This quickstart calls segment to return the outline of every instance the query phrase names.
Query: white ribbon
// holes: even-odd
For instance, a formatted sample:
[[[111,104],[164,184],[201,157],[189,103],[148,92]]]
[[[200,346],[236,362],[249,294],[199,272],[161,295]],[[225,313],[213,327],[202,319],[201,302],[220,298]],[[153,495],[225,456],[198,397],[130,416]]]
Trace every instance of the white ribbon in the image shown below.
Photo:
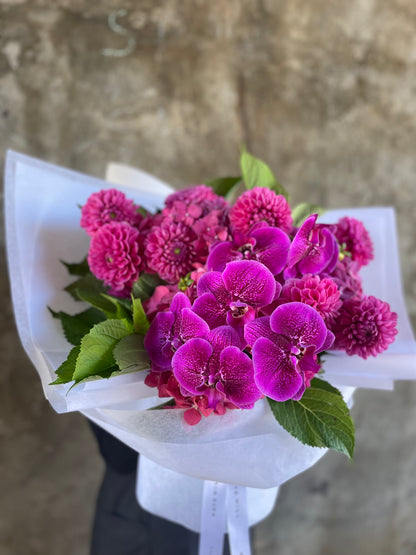
[[[199,555],[222,555],[224,539],[226,516],[226,500],[227,486],[220,482],[215,482],[206,480],[204,483],[202,508],[201,519],[201,529],[199,543]]]
[[[222,555],[223,551],[224,536],[227,522],[231,555],[251,555],[247,508],[246,487],[234,485],[226,485],[220,482],[204,481],[201,520],[201,529],[199,545],[199,555]]]
[[[227,519],[230,549],[232,555],[251,555],[247,506],[247,501],[246,488],[242,486],[232,485],[227,485]]]

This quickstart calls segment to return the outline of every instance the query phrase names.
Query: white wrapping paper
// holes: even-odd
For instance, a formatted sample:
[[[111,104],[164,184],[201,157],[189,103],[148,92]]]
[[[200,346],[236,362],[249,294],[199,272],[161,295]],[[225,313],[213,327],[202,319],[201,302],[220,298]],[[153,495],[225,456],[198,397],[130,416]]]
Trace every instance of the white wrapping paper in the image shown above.
[[[278,426],[265,402],[258,402],[252,411],[231,411],[222,416],[212,415],[194,427],[183,425],[182,410],[147,411],[143,410],[160,402],[154,395],[155,390],[145,387],[143,372],[78,385],[67,395],[68,385],[50,386],[55,370],[66,357],[70,349],[56,320],[51,317],[45,306],[74,313],[81,310],[81,304],[74,301],[62,290],[70,280],[59,259],[76,263],[87,253],[89,238],[79,226],[80,213],[78,205],[83,204],[92,192],[111,187],[110,183],[57,167],[10,151],[7,156],[5,188],[6,228],[9,269],[16,320],[22,344],[38,371],[46,397],[57,412],[79,411],[148,459],[147,470],[138,485],[142,504],[152,511],[199,531],[199,522],[193,507],[200,505],[202,479],[257,488],[273,488],[251,503],[249,494],[249,522],[255,523],[270,512],[278,485],[312,465],[324,454],[326,450],[304,446]],[[341,388],[346,399],[351,402],[354,387],[392,388],[393,380],[416,378],[416,346],[406,312],[401,285],[394,213],[391,208],[361,208],[328,212],[323,221],[333,222],[343,215],[353,216],[363,221],[369,231],[375,246],[375,260],[362,271],[365,292],[386,300],[399,315],[397,339],[384,354],[366,361],[340,353],[327,355],[325,365],[326,379]],[[111,165],[109,171],[110,178],[124,185],[117,187],[150,211],[160,206],[171,188],[153,177],[137,170]],[[151,467],[151,461],[162,467],[158,475],[165,473],[163,484],[167,485],[175,472],[185,475],[186,487],[178,498],[175,488],[166,488],[156,495],[157,480],[151,480],[156,467]],[[166,506],[176,507],[166,514]]]

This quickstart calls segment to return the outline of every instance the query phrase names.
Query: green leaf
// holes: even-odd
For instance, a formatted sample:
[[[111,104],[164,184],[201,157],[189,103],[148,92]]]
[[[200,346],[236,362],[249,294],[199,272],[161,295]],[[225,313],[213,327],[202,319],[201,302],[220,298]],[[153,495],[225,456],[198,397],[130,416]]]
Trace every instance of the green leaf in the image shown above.
[[[118,342],[124,337],[132,333],[132,325],[126,320],[122,320],[110,319],[95,325],[86,336],[82,339],[80,352],[77,361],[73,379],[78,382],[88,377],[96,375],[101,375],[107,371],[116,364],[113,354],[113,351]]]
[[[69,274],[77,276],[85,276],[90,273],[88,263],[86,258],[79,263],[67,263],[63,261],[60,262],[67,268]]]
[[[82,300],[81,295],[87,295],[93,293],[105,293],[106,289],[101,281],[96,278],[93,274],[89,273],[69,285],[64,289],[76,300]]]
[[[148,354],[143,345],[143,337],[137,334],[132,334],[123,338],[118,342],[113,351],[113,355],[120,371],[125,373],[127,371],[132,372],[147,369],[150,367],[150,362]]]
[[[274,416],[284,429],[303,443],[311,446],[332,448],[345,454],[351,458],[354,450],[354,426],[347,407],[339,391],[326,382],[315,378],[311,383],[311,387],[307,388],[302,398],[298,401],[289,400],[284,402],[278,402],[267,398]]]
[[[80,345],[77,345],[71,350],[67,358],[58,368],[55,373],[57,374],[58,378],[53,382],[48,385],[54,385],[67,383],[72,381],[75,370],[76,363],[80,350]]]
[[[141,300],[139,298],[135,299],[133,297],[133,324],[135,333],[145,335],[148,330],[150,325],[147,317],[144,311]]]
[[[49,308],[49,310],[54,318],[60,319],[63,328],[64,334],[69,343],[73,345],[78,345],[81,341],[83,336],[87,334],[94,325],[106,319],[102,312],[94,308],[90,308],[80,313],[74,315],[70,315],[62,311],[56,312]]]
[[[143,301],[149,299],[152,295],[154,291],[157,286],[166,283],[162,280],[161,280],[157,274],[149,274],[144,273],[140,277],[133,285],[132,290],[132,295],[134,298],[138,298]]]
[[[207,182],[206,181],[206,185],[210,186],[214,191],[217,194],[225,197],[234,186],[241,181],[241,175],[236,177],[227,177],[214,179]]]
[[[131,319],[131,309],[129,300],[125,303],[126,299],[120,299],[103,293],[91,291],[78,291],[78,295],[80,299],[90,304],[94,307],[99,310],[109,318],[123,319],[124,318]]]
[[[293,222],[294,226],[299,227],[306,219],[308,217],[313,214],[318,214],[318,217],[326,212],[326,210],[318,205],[306,203],[300,203],[292,210],[292,214]]]
[[[268,188],[288,199],[288,194],[284,187],[278,183],[272,171],[266,163],[250,154],[245,150],[243,150],[241,155],[240,162],[243,180],[247,189],[251,189],[255,187],[261,187]]]

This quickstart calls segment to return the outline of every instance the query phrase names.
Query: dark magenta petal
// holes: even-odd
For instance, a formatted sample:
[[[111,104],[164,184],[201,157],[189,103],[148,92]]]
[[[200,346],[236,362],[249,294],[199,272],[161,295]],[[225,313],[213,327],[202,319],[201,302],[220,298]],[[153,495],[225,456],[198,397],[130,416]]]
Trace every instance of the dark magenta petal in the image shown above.
[[[332,257],[325,268],[325,272],[330,273],[334,270],[337,264],[339,257],[339,248],[338,243],[334,235],[331,233],[333,240],[334,248]]]
[[[291,268],[305,257],[309,250],[311,237],[315,224],[318,215],[314,214],[307,218],[303,224],[302,224],[294,238],[289,250],[287,262],[287,266]]]
[[[270,325],[272,330],[276,333],[284,336],[291,341],[294,346],[303,347],[314,346],[318,352],[324,343],[327,336],[327,329],[322,318],[315,309],[303,303],[295,302],[280,305],[275,309],[270,318]]]
[[[332,345],[335,339],[335,337],[333,333],[329,330],[327,330],[327,335],[323,344],[319,350],[320,351],[325,351],[329,349]]]
[[[281,272],[286,264],[287,260],[288,252],[290,245],[290,240],[286,233],[277,228],[271,227],[266,227],[255,230],[250,234],[256,241],[254,251],[257,257],[257,260],[263,264],[275,275]]]
[[[297,392],[292,396],[292,400],[297,401],[301,399],[304,393],[306,388],[304,379],[302,375],[301,374],[302,380],[302,384]]]
[[[277,335],[271,330],[270,325],[270,317],[266,316],[264,317],[260,317],[249,323],[244,326],[244,336],[245,340],[250,347],[254,346],[255,341],[261,337],[265,337],[273,341],[276,339]]]
[[[250,358],[244,353],[234,346],[226,347],[221,353],[219,373],[222,387],[218,383],[217,388],[224,393],[228,400],[229,400],[237,406],[241,408],[251,408],[256,401],[262,397],[262,393],[259,390],[254,381],[254,375],[253,364]]]
[[[237,333],[231,326],[225,325],[216,328],[209,332],[208,336],[206,338],[212,346],[214,353],[222,350],[229,346],[233,346],[240,347],[240,342],[239,337]]]
[[[309,254],[300,261],[298,266],[299,270],[302,274],[309,274],[307,273],[315,274],[323,271],[334,258],[335,252],[338,256],[338,249],[336,240],[331,232],[326,228],[324,228],[316,231],[319,243],[315,245]]]
[[[297,393],[303,382],[301,375],[297,372],[290,351],[264,337],[260,337],[255,343],[252,351],[254,370],[254,378],[259,390],[267,396],[277,401],[285,401],[292,398]]]
[[[178,336],[182,343],[192,338],[198,337],[202,338],[206,337],[210,330],[208,323],[189,308],[185,308],[177,318],[178,325],[177,330]]]
[[[183,345],[177,350],[172,359],[172,366],[173,372],[180,385],[187,391],[195,395],[203,394],[208,389],[207,382],[209,377],[208,372],[207,365],[212,353],[212,347],[205,339],[196,338],[189,341]]]
[[[176,315],[169,311],[165,312],[158,313],[152,322],[144,339],[144,346],[147,351],[152,362],[162,368],[169,368],[173,353],[171,346],[171,338]]]
[[[191,303],[188,297],[183,293],[178,291],[172,299],[169,309],[169,311],[170,311],[176,314],[179,314],[182,309],[191,307]]]
[[[192,310],[207,322],[210,328],[214,328],[226,324],[226,319],[227,307],[218,302],[217,298],[211,293],[207,292],[198,297],[193,304]]]
[[[309,347],[305,353],[302,357],[299,362],[299,369],[303,374],[308,373],[312,374],[316,374],[321,368],[318,362],[318,360],[313,348],[314,347]]]
[[[212,271],[206,273],[202,275],[197,284],[197,292],[199,297],[205,293],[210,293],[214,295],[221,304],[227,305],[230,299],[230,295],[225,286],[221,272]]]
[[[267,305],[273,300],[276,288],[275,280],[272,273],[262,264],[256,261],[249,260],[233,261],[228,264],[222,275],[224,283],[228,291],[231,293],[235,300],[240,300],[253,307],[259,307]]]
[[[239,252],[233,248],[233,244],[227,241],[219,243],[213,247],[208,257],[207,262],[207,266],[208,270],[212,270],[222,272],[225,268],[227,263],[235,260],[242,259],[243,255]]]

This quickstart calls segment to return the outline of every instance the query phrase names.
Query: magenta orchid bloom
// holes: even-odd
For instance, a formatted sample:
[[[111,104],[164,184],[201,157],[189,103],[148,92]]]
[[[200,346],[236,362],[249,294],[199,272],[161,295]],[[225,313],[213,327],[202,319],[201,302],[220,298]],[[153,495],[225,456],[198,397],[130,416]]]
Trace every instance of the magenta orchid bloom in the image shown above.
[[[277,284],[271,272],[261,263],[251,260],[241,260],[228,263],[223,272],[212,271],[202,275],[197,285],[198,298],[194,302],[193,311],[200,316],[213,328],[226,324],[236,327],[241,327],[246,323],[254,318],[256,309],[260,308],[269,304],[274,300],[277,288],[279,293],[282,287]]]
[[[290,247],[288,255],[287,266],[284,275],[285,279],[293,277],[298,277],[298,274],[316,274],[324,271],[329,274],[335,267],[338,259],[339,251],[337,242],[335,237],[328,227],[321,225],[316,225],[317,213],[306,219],[297,232]]]
[[[263,396],[254,382],[254,375],[253,364],[250,358],[239,349],[240,340],[236,331],[231,326],[220,326],[210,332],[205,339],[201,338],[191,339],[178,349],[174,355],[172,361],[173,372],[182,389],[182,393],[186,395],[205,395],[208,399],[208,407],[214,409],[218,403],[226,399],[238,407],[245,409],[252,408],[255,402]]]
[[[290,240],[287,234],[277,228],[264,225],[250,231],[248,236],[235,233],[234,242],[226,241],[219,243],[213,247],[208,258],[207,263],[208,270],[221,271],[225,269],[227,263],[232,261],[245,259],[250,260],[255,260],[263,264],[275,275],[281,272],[286,264],[288,251],[290,246]]]
[[[204,320],[191,310],[191,302],[185,294],[181,293],[177,293],[173,298],[168,311],[164,312],[159,312],[155,317],[144,339],[144,346],[148,353],[154,370],[166,370],[171,368],[171,360],[176,350],[188,340],[192,338],[204,338],[209,332],[209,326]]]
[[[285,401],[289,399],[300,400],[311,378],[320,370],[316,355],[330,347],[334,340],[334,335],[327,329],[321,316],[312,308],[302,303],[294,302],[282,305],[275,309],[271,316],[259,318],[245,326],[245,337],[247,342],[252,348],[253,365],[255,374],[254,378],[259,390],[267,396],[277,401]]]

